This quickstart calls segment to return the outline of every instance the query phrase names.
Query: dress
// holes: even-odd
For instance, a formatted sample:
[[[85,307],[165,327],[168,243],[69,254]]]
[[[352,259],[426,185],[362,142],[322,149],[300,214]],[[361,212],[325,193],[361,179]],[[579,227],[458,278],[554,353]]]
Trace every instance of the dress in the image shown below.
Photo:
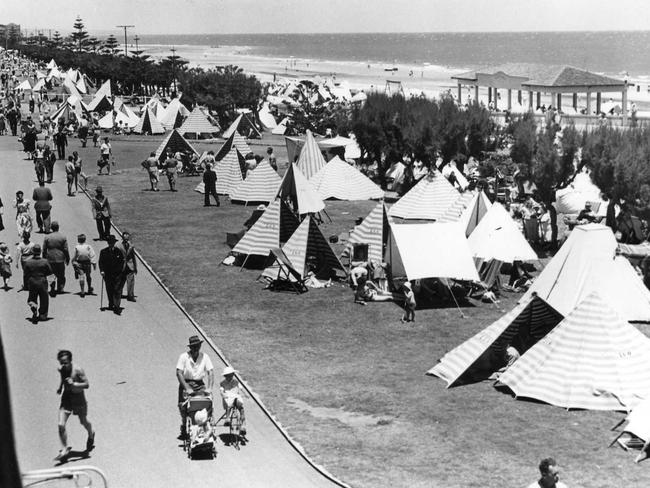
[[[16,210],[16,223],[19,237],[22,238],[24,232],[32,232],[33,226],[33,221],[30,210],[30,206],[31,202],[24,198],[21,202],[14,201],[13,205]]]

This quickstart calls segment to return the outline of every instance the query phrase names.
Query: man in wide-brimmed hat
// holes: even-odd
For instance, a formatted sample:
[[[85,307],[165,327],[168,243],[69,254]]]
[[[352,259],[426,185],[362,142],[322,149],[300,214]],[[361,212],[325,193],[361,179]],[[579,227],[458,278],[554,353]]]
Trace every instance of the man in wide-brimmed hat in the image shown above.
[[[194,335],[189,338],[188,345],[189,351],[182,353],[179,357],[176,367],[176,375],[179,383],[178,394],[178,404],[182,422],[181,427],[181,433],[180,437],[183,438],[187,435],[186,428],[186,413],[183,405],[187,397],[198,393],[208,395],[211,393],[213,385],[213,365],[208,355],[200,351],[202,341],[198,336]]]
[[[111,211],[110,204],[107,197],[104,195],[102,186],[98,186],[95,191],[95,196],[91,198],[91,206],[94,219],[95,219],[98,232],[98,240],[105,240],[110,233],[111,229]]]
[[[106,287],[106,292],[108,299],[108,310],[112,310],[116,315],[120,315],[122,310],[121,303],[122,290],[124,285],[125,257],[123,252],[115,246],[117,240],[114,235],[109,234],[106,239],[108,246],[100,251],[99,260],[99,268]]]

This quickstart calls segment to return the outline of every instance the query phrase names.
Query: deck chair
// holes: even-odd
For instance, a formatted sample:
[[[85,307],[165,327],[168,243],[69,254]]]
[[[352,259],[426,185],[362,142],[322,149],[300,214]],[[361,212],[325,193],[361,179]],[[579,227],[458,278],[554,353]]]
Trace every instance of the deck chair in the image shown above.
[[[501,267],[504,262],[497,260],[484,261],[478,258],[475,258],[475,264],[479,272],[480,282],[473,284],[470,291],[469,295],[473,297],[477,295],[482,295],[493,288],[495,284],[499,285],[499,276]]]
[[[257,279],[260,281],[266,281],[268,290],[277,291],[293,291],[300,294],[308,291],[305,280],[293,266],[283,250],[279,248],[271,248],[264,270]]]

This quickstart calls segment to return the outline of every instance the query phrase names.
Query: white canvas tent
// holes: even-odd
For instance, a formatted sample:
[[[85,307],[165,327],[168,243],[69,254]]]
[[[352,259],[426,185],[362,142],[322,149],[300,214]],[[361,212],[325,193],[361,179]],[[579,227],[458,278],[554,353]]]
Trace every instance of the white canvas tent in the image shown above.
[[[169,130],[177,128],[181,126],[184,118],[189,115],[189,110],[182,104],[178,98],[174,98],[167,106],[162,114],[155,114],[165,129]]]
[[[320,195],[323,200],[331,198],[342,200],[359,200],[380,199],[384,197],[384,193],[380,187],[354,167],[338,157],[334,157],[309,180]]]
[[[628,411],[634,408],[650,390],[650,339],[618,315],[598,293],[591,293],[557,326],[523,355],[501,375],[499,381],[510,388],[517,397],[531,398],[569,409],[580,409]]]
[[[538,260],[538,257],[506,210],[496,201],[483,217],[469,237],[468,241],[473,257],[486,261],[494,259],[503,262]]]
[[[541,339],[563,319],[562,315],[534,294],[520,303],[512,310],[490,325],[443,356],[439,361],[427,374],[437,376],[446,381],[448,387],[470,382],[485,380],[493,373],[505,365],[505,351],[508,346],[514,346],[521,355]]]
[[[479,281],[479,277],[473,261],[464,231],[460,225],[456,223],[398,224],[391,223],[385,261],[389,264],[393,278],[405,277],[409,280],[428,278],[445,278],[472,281]]]
[[[276,196],[282,199],[289,200],[292,204],[294,211],[301,215],[312,213],[317,213],[325,209],[325,205],[318,193],[304,176],[296,164],[290,164],[283,178]]]
[[[556,198],[555,207],[558,213],[567,214],[577,214],[584,209],[586,202],[599,203],[597,214],[604,216],[606,211],[606,202],[602,201],[600,189],[592,182],[589,172],[581,172],[576,175],[573,181],[568,187],[556,191]]]
[[[296,164],[301,171],[308,180],[318,173],[327,163],[322,155],[317,143],[311,131],[307,130],[304,145],[301,150]]]
[[[187,138],[190,134],[193,137],[198,139],[202,135],[210,138],[215,137],[219,131],[219,127],[215,127],[210,123],[205,115],[197,105],[183,123],[179,130],[180,134]]]
[[[535,280],[525,296],[536,293],[562,314],[566,316],[585,298],[594,291],[607,298],[608,305],[618,312],[620,316],[630,321],[650,321],[650,292],[625,257],[616,256],[617,243],[612,232],[608,227],[598,224],[587,224],[575,227],[568,239]]]

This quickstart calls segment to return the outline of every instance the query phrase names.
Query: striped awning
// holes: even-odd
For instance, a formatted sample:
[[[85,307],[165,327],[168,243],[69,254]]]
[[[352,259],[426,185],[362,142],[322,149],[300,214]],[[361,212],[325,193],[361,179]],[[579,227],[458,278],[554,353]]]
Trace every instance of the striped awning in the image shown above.
[[[470,382],[486,379],[505,364],[503,360],[507,346],[514,346],[521,355],[543,337],[563,319],[562,315],[537,296],[533,295],[496,321],[443,356],[439,361],[427,374],[437,376],[446,381],[448,387]]]
[[[440,220],[450,208],[458,199],[459,193],[439,171],[435,170],[428,175],[422,178],[418,184],[414,187],[389,209],[389,216],[405,219],[430,220]]]
[[[598,293],[592,293],[583,300],[565,319],[502,374],[499,381],[510,388],[517,397],[531,398],[569,409],[616,410],[632,410],[650,390],[650,339],[618,315]]]

